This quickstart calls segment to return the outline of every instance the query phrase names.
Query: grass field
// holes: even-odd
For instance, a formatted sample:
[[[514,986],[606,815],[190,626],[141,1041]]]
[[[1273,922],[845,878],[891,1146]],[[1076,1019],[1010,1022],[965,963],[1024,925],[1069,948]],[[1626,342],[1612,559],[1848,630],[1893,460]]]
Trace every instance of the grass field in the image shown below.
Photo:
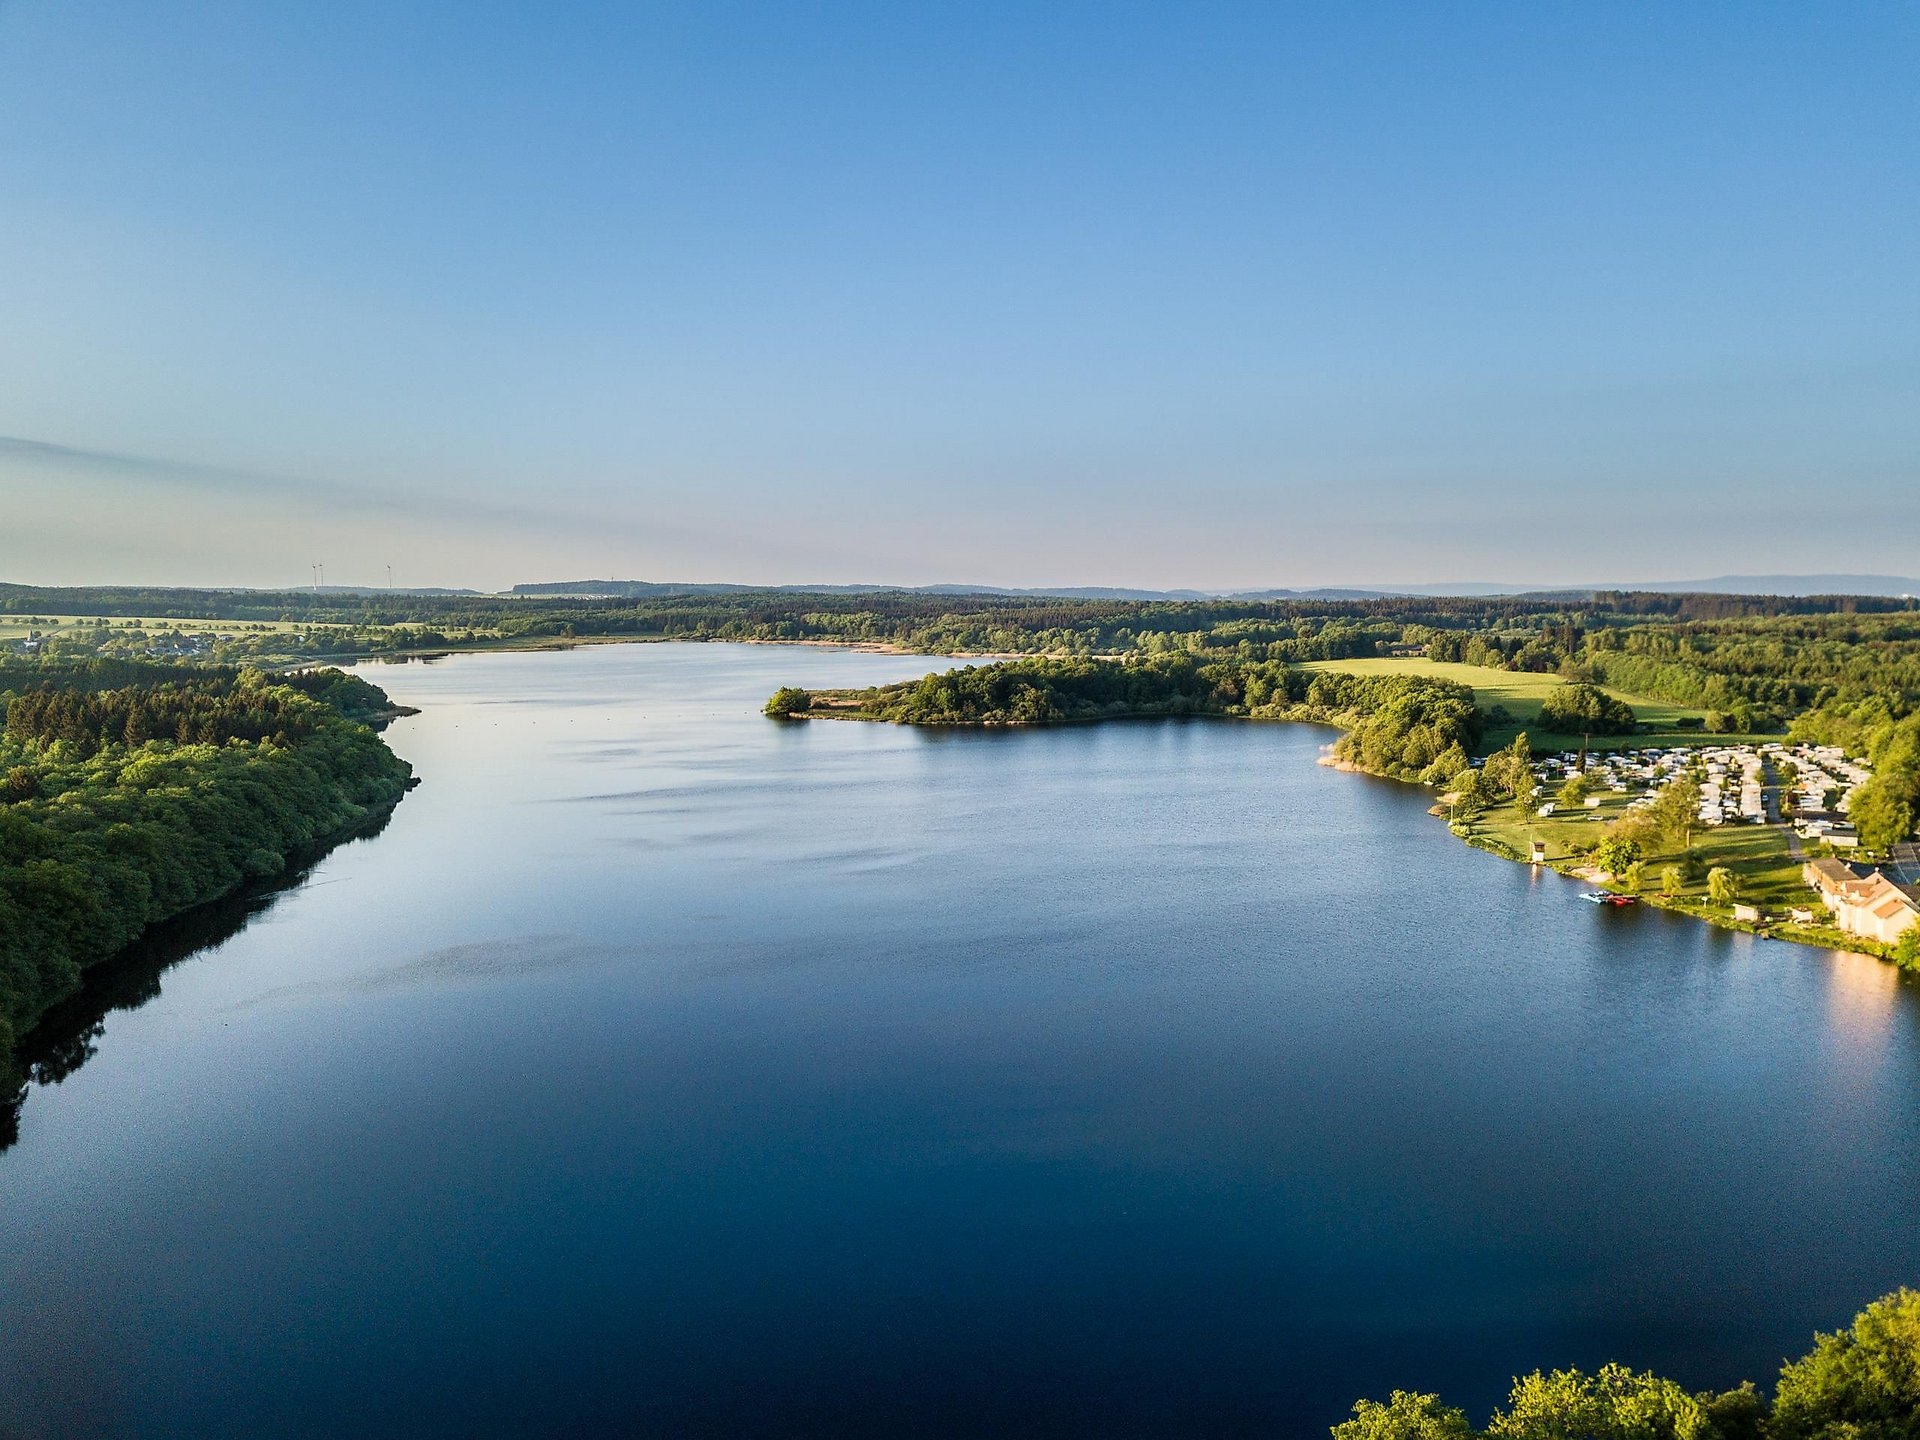
[[[1535,751],[1578,747],[1580,735],[1554,735],[1539,728],[1540,707],[1547,693],[1566,682],[1554,675],[1515,672],[1415,657],[1308,662],[1300,668],[1365,675],[1416,674],[1457,682],[1473,689],[1480,709],[1502,706],[1514,717],[1515,724],[1489,728],[1481,747],[1488,752],[1508,745],[1519,731],[1526,731]],[[1596,751],[1664,745],[1703,745],[1746,742],[1778,738],[1774,736],[1707,734],[1697,726],[1705,712],[1604,687],[1600,688],[1631,705],[1646,731],[1632,736],[1593,736],[1588,747]],[[1696,722],[1694,728],[1678,728],[1684,719]]]

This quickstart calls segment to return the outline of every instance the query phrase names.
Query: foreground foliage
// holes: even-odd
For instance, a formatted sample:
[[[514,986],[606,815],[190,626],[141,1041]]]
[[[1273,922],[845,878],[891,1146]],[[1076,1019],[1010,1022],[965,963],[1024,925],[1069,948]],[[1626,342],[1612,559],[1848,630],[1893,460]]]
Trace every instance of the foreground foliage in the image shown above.
[[[1437,1395],[1395,1391],[1387,1402],[1360,1401],[1351,1419],[1332,1427],[1333,1440],[1471,1440],[1480,1434],[1505,1440],[1916,1440],[1920,1435],[1920,1294],[1905,1288],[1866,1307],[1847,1330],[1817,1336],[1813,1350],[1783,1368],[1771,1406],[1750,1383],[1724,1392],[1693,1393],[1671,1380],[1609,1364],[1591,1376],[1578,1370],[1538,1371],[1515,1380],[1507,1406],[1495,1412],[1484,1432],[1476,1432],[1462,1410],[1445,1405]]]

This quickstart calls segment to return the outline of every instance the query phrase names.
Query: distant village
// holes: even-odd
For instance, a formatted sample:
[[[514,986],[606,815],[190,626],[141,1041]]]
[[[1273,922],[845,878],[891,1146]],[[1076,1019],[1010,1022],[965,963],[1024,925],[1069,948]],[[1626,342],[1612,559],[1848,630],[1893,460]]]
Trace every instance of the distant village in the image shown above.
[[[160,660],[175,659],[211,659],[217,643],[238,639],[238,635],[205,631],[184,632],[175,630],[156,634],[141,632],[109,632],[116,651],[129,657]],[[26,636],[0,642],[0,649],[20,655],[36,655],[50,642],[47,636],[31,630]]]

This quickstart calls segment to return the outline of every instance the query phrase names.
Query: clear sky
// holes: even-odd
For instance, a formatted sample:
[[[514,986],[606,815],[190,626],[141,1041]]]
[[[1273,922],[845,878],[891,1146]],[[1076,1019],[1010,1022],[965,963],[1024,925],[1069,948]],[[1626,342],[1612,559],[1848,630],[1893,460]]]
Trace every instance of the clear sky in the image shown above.
[[[0,580],[242,583],[383,582],[480,585],[613,574],[629,578],[1239,586],[1480,580],[1575,583],[1769,571],[1920,572],[1920,8],[1912,4],[791,4],[0,2]]]

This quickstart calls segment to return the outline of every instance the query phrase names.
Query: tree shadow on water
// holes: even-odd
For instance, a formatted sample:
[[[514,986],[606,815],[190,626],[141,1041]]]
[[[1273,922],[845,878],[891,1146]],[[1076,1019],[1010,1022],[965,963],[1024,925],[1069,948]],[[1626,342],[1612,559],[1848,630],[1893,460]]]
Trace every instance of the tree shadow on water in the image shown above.
[[[282,873],[266,879],[251,880],[230,894],[149,927],[142,937],[112,957],[85,970],[80,988],[48,1009],[17,1043],[11,1059],[0,1052],[0,1154],[17,1143],[21,1113],[33,1087],[59,1084],[92,1058],[112,1012],[134,1010],[160,996],[162,974],[180,962],[233,936],[287,894],[303,886],[320,860],[340,846],[379,835],[392,817],[390,808],[368,823],[290,856]]]

